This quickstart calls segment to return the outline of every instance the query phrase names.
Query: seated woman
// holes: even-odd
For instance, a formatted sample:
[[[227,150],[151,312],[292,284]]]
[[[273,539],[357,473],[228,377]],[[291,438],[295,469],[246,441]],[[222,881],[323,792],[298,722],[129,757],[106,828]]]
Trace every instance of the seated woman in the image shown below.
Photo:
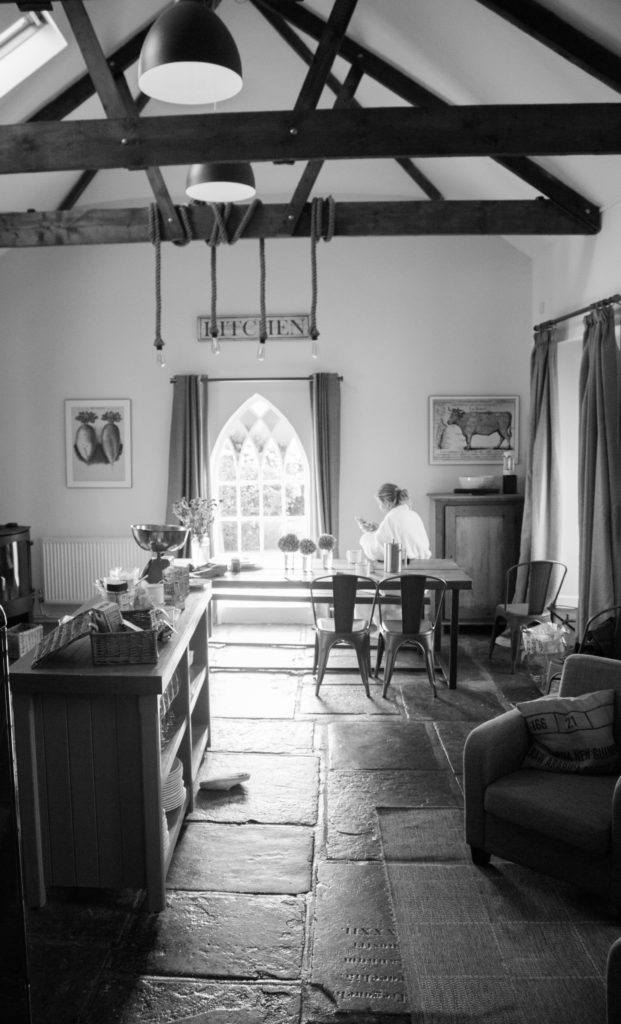
[[[385,516],[379,525],[357,517],[356,521],[363,531],[359,543],[366,556],[370,559],[384,559],[384,545],[388,542],[397,542],[401,547],[402,559],[431,559],[430,543],[423,523],[419,515],[409,507],[408,492],[391,483],[386,483],[381,486],[376,495],[376,499]]]

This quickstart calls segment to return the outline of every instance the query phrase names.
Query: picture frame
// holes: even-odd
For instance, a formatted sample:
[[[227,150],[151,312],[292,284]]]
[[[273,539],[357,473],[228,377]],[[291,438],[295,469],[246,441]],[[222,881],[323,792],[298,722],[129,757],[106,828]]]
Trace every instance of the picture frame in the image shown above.
[[[102,399],[66,399],[64,404],[65,414],[66,482],[68,488],[93,488],[132,487],[131,399],[106,398]]]
[[[519,452],[519,396],[429,396],[429,463],[434,465],[478,463],[501,464],[503,453],[511,452],[517,464]]]

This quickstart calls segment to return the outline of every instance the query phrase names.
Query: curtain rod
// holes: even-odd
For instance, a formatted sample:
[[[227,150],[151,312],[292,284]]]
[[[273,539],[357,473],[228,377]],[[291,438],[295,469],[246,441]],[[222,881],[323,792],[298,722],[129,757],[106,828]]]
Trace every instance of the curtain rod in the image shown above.
[[[532,329],[536,332],[546,329],[560,322],[573,318],[597,308],[611,304],[621,302],[621,294],[617,293],[607,298],[592,303],[582,308],[538,324]]]
[[[307,381],[311,380],[313,375],[306,376],[286,377],[288,376],[267,378],[268,377],[240,377],[236,378],[230,377],[226,377],[218,378],[201,375],[200,379],[205,380],[209,383],[218,382],[242,382],[267,383],[285,381]],[[172,376],[169,383],[175,383],[177,378]],[[338,378],[341,383],[344,379],[340,374]]]

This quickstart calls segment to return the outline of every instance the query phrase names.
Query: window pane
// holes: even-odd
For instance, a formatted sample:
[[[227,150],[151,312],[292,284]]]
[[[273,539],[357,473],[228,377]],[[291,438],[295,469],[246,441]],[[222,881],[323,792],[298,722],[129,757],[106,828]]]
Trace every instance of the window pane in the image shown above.
[[[288,476],[294,476],[303,478],[304,470],[300,448],[296,441],[293,439],[288,448],[285,463],[285,471]]]
[[[263,486],[263,514],[266,516],[280,516],[282,512],[282,488],[280,484],[277,485],[267,484]]]
[[[234,482],[236,478],[236,462],[233,453],[229,451],[222,454],[219,463],[217,475],[217,478],[222,481],[227,481]]]
[[[257,520],[251,521],[242,521],[241,527],[242,549],[245,552],[258,552],[260,547],[259,530],[259,525]]]
[[[221,523],[223,547],[226,552],[237,551],[237,524],[233,522],[223,522]]]
[[[259,492],[257,484],[250,484],[240,486],[241,512],[242,516],[259,516]]]
[[[282,472],[282,460],[280,452],[274,441],[270,441],[265,447],[263,455],[263,474],[265,479],[280,479]]]
[[[245,480],[254,480],[258,479],[259,468],[256,449],[253,444],[247,442],[244,445],[240,454],[239,470],[240,472],[240,479]]]
[[[223,516],[235,516],[237,513],[237,496],[235,487],[227,485],[220,485],[218,491],[219,498],[221,502],[220,513]]]
[[[292,532],[297,534],[299,538],[304,536],[308,536],[308,525],[305,517],[291,517],[286,520],[283,530],[280,532]]]
[[[264,519],[264,550],[276,550],[278,540],[286,531],[282,521],[279,517],[278,519]]]
[[[293,482],[288,482],[286,488],[286,512],[288,516],[304,515],[305,510],[304,485]]]

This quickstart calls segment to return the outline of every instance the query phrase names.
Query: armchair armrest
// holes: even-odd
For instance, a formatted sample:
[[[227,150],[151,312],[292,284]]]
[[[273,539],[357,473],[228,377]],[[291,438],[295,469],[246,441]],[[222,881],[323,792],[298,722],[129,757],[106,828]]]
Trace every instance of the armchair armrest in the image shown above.
[[[484,849],[484,794],[488,785],[496,779],[519,769],[530,744],[528,732],[524,719],[517,709],[513,709],[474,728],[467,738],[464,750],[464,780],[466,841],[472,846]]]

